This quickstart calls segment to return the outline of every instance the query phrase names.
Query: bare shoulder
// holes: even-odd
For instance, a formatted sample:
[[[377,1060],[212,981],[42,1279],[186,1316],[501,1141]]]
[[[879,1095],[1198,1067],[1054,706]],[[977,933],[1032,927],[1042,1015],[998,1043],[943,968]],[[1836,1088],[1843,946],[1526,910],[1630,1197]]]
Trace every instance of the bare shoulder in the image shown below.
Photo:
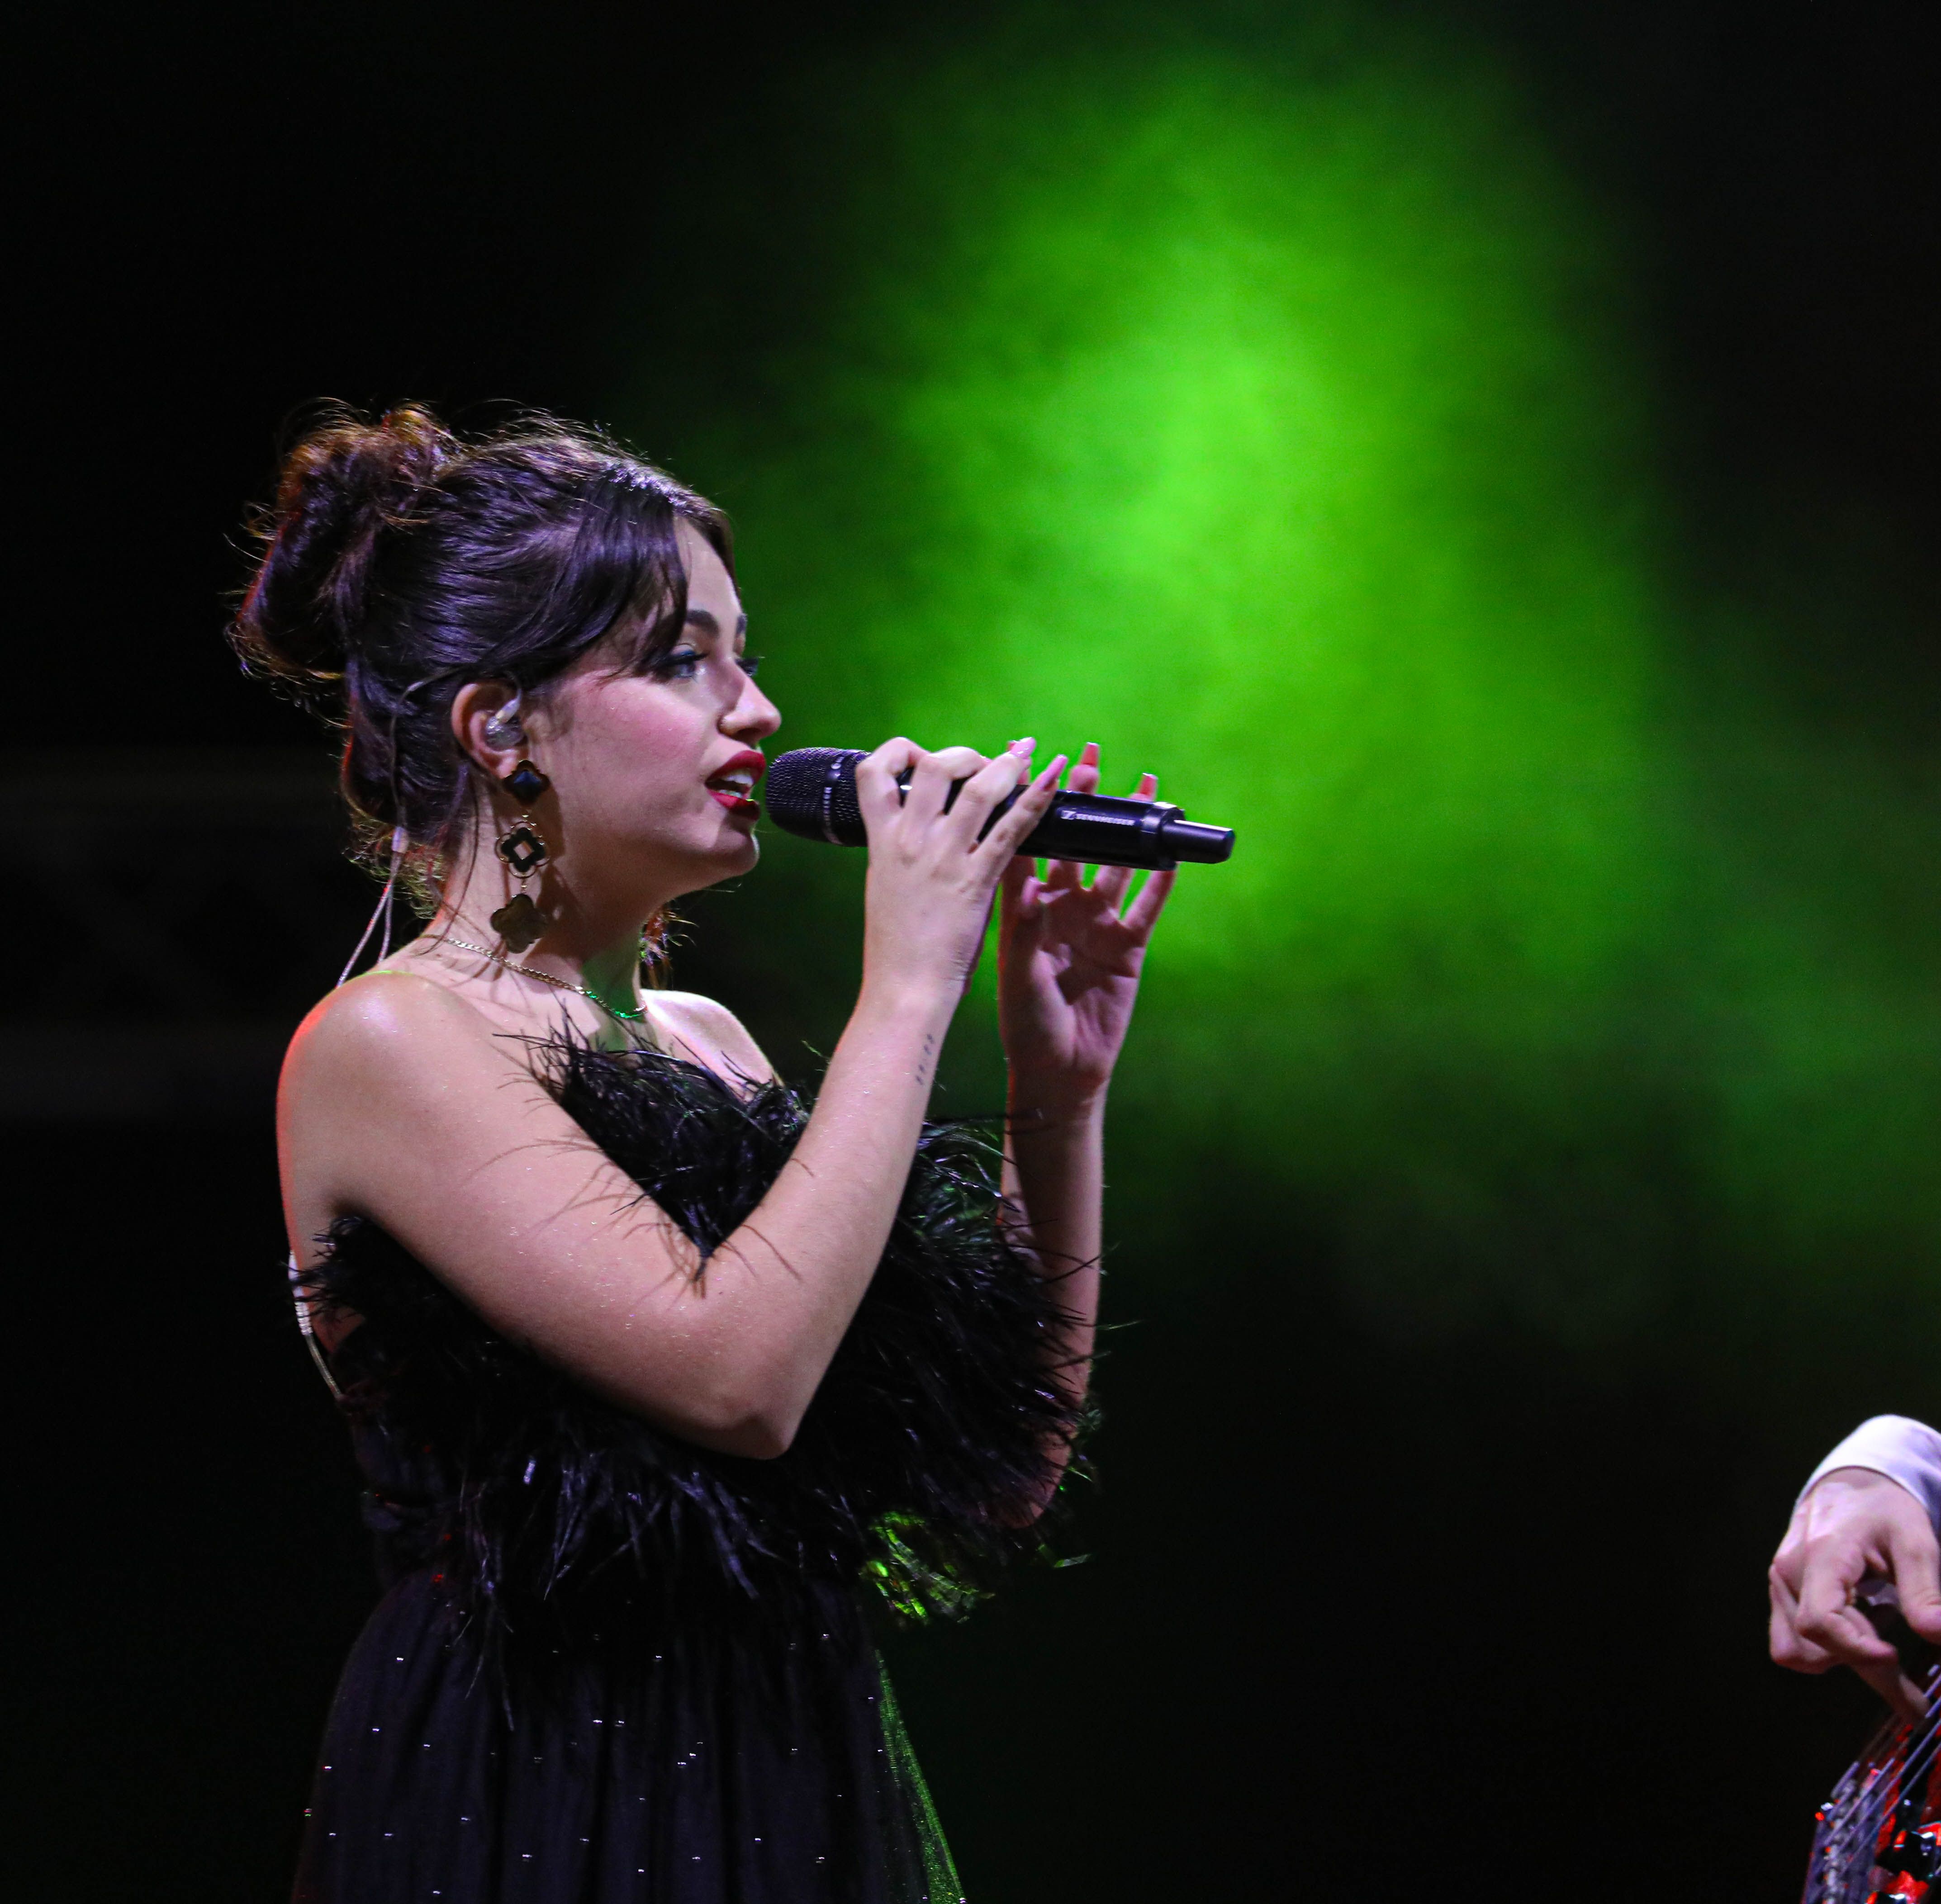
[[[755,1040],[733,1013],[717,1001],[697,993],[665,990],[651,994],[655,1015],[678,1037],[702,1055],[718,1054],[735,1071],[751,1080],[766,1083],[775,1077],[775,1069]]]
[[[496,1050],[492,1026],[480,1012],[448,986],[429,978],[394,970],[366,973],[328,995],[308,1015],[292,1041],[283,1069],[284,1088],[310,1079],[374,1084],[421,1071],[427,1058],[435,1055],[447,1062],[462,1053],[484,1062],[507,1061]]]

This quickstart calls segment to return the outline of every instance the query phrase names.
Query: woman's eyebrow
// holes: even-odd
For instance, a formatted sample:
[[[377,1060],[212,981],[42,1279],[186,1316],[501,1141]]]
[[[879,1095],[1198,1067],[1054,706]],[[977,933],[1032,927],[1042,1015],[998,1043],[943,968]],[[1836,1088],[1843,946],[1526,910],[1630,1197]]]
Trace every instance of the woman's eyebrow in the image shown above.
[[[686,611],[686,624],[705,633],[718,636],[721,631],[720,622],[712,612],[703,608],[689,607]],[[735,632],[738,637],[745,635],[747,627],[747,618],[744,612],[738,619]]]

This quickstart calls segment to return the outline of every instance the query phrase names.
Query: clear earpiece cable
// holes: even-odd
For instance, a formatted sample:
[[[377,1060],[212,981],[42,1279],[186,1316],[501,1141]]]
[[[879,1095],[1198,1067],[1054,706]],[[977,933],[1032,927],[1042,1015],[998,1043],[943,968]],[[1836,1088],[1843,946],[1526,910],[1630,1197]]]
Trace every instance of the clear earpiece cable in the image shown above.
[[[405,829],[401,826],[394,829],[390,844],[388,875],[376,906],[364,931],[336,983],[338,988],[347,982],[381,918],[384,929],[378,964],[381,964],[390,951],[393,903],[402,856],[408,841]]]
[[[395,912],[394,900],[402,857],[408,842],[403,827],[394,827],[387,880],[381,900],[384,920],[380,952],[376,964],[381,966],[387,958],[391,948]]]

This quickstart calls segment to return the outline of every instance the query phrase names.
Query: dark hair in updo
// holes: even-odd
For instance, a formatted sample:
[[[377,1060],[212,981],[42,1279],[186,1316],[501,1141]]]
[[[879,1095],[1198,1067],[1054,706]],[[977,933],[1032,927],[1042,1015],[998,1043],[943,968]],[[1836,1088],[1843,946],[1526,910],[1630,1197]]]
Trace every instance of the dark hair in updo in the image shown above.
[[[374,420],[335,408],[284,457],[274,506],[254,525],[267,546],[231,632],[246,666],[280,680],[345,729],[341,787],[369,845],[404,827],[420,866],[442,857],[477,797],[476,770],[451,731],[451,701],[468,682],[509,681],[533,704],[551,682],[633,614],[629,649],[616,665],[637,665],[673,646],[686,622],[687,579],[675,535],[682,519],[703,535],[733,573],[732,537],[726,517],[711,503],[596,432],[543,417],[467,441],[445,429],[424,407],[408,404]]]

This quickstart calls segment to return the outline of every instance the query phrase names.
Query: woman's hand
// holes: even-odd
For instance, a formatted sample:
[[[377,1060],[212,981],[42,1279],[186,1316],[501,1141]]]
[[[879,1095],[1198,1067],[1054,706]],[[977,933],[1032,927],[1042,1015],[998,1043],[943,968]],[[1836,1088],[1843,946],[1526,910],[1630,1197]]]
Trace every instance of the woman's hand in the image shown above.
[[[948,990],[953,1006],[977,961],[987,925],[994,890],[1022,839],[1042,818],[1056,793],[1062,755],[1037,777],[980,842],[979,836],[993,809],[1029,775],[1032,743],[1022,740],[992,760],[965,747],[930,752],[901,738],[886,743],[857,765],[857,798],[868,836],[864,988],[883,985]],[[899,789],[897,777],[909,772],[907,790]],[[962,782],[953,801],[951,786]]]
[[[1818,1673],[1842,1664],[1852,1667],[1904,1719],[1921,1716],[1925,1701],[1902,1669],[1894,1649],[1881,1637],[1855,1601],[1863,1582],[1875,1578],[1893,1583],[1907,1624],[1929,1642],[1941,1645],[1941,1584],[1936,1535],[1921,1503],[1897,1482],[1869,1468],[1835,1468],[1821,1478],[1802,1498],[1769,1570],[1771,1655],[1778,1664],[1798,1671]]]
[[[1148,943],[1175,882],[1172,872],[1152,873],[1129,909],[1125,903],[1135,876],[1129,868],[1099,867],[1088,887],[1077,863],[1054,860],[1041,879],[1031,859],[1009,863],[1002,880],[999,955],[999,1022],[1016,1099],[1021,1093],[1034,1110],[1080,1108],[1099,1098],[1109,1080],[1129,1023]],[[1099,747],[1088,743],[1071,772],[1069,786],[1074,792],[1094,793],[1099,781]],[[1148,801],[1157,793],[1157,780],[1142,775],[1133,797]]]

